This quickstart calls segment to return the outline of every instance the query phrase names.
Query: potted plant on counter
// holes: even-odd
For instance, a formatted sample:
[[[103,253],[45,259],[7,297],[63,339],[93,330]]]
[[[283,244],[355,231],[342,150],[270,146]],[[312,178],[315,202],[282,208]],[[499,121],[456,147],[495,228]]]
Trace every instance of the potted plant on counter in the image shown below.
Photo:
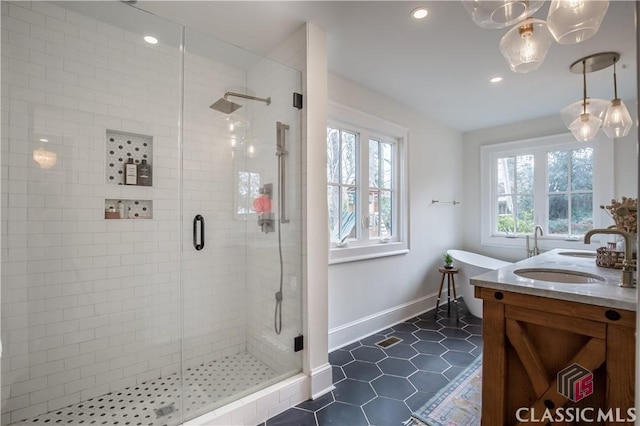
[[[444,268],[448,269],[452,269],[453,267],[452,262],[453,264],[453,257],[447,252],[443,253]]]

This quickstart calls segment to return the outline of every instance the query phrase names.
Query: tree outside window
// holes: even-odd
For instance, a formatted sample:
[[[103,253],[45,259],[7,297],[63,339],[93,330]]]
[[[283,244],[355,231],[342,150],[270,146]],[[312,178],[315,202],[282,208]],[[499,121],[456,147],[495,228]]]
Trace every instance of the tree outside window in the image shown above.
[[[534,155],[520,155],[497,159],[497,194],[498,212],[497,231],[507,233],[521,233],[532,232],[534,228],[534,196],[533,192],[534,186]]]
[[[569,151],[553,151],[547,153],[548,193],[548,234],[571,235],[583,235],[593,227],[593,148],[583,148]]]

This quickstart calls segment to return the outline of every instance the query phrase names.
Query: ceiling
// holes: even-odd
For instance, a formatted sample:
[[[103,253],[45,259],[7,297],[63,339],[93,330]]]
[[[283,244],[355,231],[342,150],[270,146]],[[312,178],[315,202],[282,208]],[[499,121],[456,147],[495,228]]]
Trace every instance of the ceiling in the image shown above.
[[[483,29],[473,24],[460,1],[168,1],[139,0],[135,6],[261,55],[266,55],[308,21],[327,30],[330,71],[408,106],[430,118],[463,132],[556,114],[565,106],[582,98],[582,75],[569,72],[569,66],[578,59],[597,52],[616,51],[621,55],[617,70],[619,96],[628,103],[636,99],[636,57],[635,2],[612,0],[599,32],[589,40],[576,45],[553,44],[544,63],[538,70],[525,74],[512,73],[498,48],[500,39],[508,29],[494,30]],[[613,99],[613,71],[611,67],[586,75],[589,97]],[[410,13],[416,6],[426,6],[431,13],[424,21],[410,19]],[[548,3],[533,16],[546,20]],[[489,78],[500,75],[505,79],[499,84],[490,83]]]

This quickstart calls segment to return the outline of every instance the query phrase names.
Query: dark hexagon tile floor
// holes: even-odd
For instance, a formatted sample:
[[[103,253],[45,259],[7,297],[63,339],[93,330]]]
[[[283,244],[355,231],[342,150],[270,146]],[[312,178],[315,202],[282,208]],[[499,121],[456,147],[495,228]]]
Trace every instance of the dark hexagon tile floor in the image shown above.
[[[418,409],[438,391],[444,387],[482,352],[482,320],[471,315],[461,299],[458,301],[458,319],[452,302],[451,313],[447,316],[446,303],[439,308],[437,317],[433,310],[386,329],[336,350],[329,354],[335,389],[331,392],[313,401],[306,401],[266,421],[258,426],[326,426],[330,425],[369,426],[399,426],[409,419],[413,411]],[[390,337],[396,337],[403,340],[384,349],[375,344]]]

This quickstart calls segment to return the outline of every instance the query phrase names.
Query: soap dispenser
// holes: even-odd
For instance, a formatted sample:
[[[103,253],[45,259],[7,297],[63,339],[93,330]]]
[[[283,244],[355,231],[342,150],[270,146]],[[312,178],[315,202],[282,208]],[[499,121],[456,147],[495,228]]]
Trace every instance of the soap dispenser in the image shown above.
[[[142,186],[152,186],[151,169],[151,165],[147,163],[147,159],[142,159],[140,164],[138,166],[138,184]]]
[[[125,165],[125,185],[137,185],[138,175],[138,166],[134,162],[133,158],[129,158],[127,163]]]

